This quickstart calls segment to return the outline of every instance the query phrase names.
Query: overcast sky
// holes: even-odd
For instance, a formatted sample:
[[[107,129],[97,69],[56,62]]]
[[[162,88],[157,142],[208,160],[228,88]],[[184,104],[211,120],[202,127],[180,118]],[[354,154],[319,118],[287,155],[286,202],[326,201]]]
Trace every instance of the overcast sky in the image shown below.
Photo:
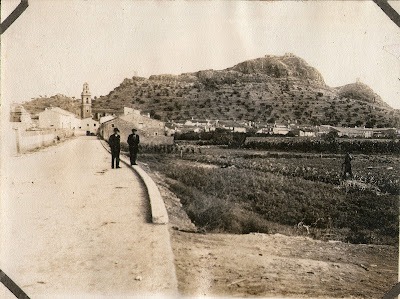
[[[105,95],[120,84],[124,78],[133,76],[135,72],[145,77],[155,74],[177,74],[207,69],[225,69],[245,60],[261,57],[267,54],[278,55],[290,52],[304,59],[319,70],[329,86],[338,86],[354,82],[358,76],[394,108],[400,108],[400,29],[371,1],[319,1],[229,2],[225,1],[211,2],[157,2],[118,0],[29,0],[29,6],[19,19],[1,36],[2,56],[2,103],[22,102],[41,95],[49,96],[59,93],[80,98],[83,83],[88,81],[93,96]],[[20,0],[3,0],[1,4],[2,20],[16,7]],[[393,7],[400,11],[400,2],[390,2]]]

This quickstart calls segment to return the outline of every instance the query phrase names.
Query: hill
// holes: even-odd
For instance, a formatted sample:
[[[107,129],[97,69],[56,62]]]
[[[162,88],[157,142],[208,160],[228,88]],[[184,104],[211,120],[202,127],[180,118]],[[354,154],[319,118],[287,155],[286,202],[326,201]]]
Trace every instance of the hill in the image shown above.
[[[73,113],[80,116],[80,107],[81,103],[80,99],[71,98],[61,94],[59,94],[49,97],[42,97],[36,98],[30,101],[23,104],[24,108],[33,116],[44,110],[49,107],[59,107],[63,109]]]
[[[340,126],[395,127],[400,126],[400,112],[390,107],[365,84],[358,82],[339,87],[330,87],[326,85],[322,76],[317,70],[295,55],[289,53],[282,56],[267,55],[261,58],[245,61],[224,70],[206,70],[178,75],[154,75],[147,78],[139,77],[127,78],[106,96],[102,96],[93,101],[93,108],[119,109],[125,106],[147,112],[154,118],[166,121],[188,119],[212,119],[242,121],[250,120],[262,123],[284,123],[290,121],[305,125],[331,124]]]
[[[380,96],[375,93],[369,86],[360,82],[349,84],[348,84],[339,88],[338,89],[339,96],[342,97],[365,101],[372,104],[377,104],[388,108],[389,106],[382,100]]]
[[[316,69],[310,66],[302,59],[292,54],[288,53],[283,56],[276,56],[266,55],[265,57],[247,61],[240,63],[229,70],[237,71],[246,74],[265,74],[275,78],[287,77],[292,78],[296,78],[304,80],[310,80],[324,85],[325,84],[322,76]]]
[[[400,113],[390,107],[364,83],[355,83],[340,87],[333,88],[326,85],[322,76],[316,69],[310,66],[302,59],[291,54],[287,54],[283,56],[267,56],[243,62],[224,70],[207,70],[179,75],[162,75],[152,76],[148,79],[139,77],[124,80],[121,84],[106,96],[101,97],[94,103],[94,107],[120,107],[127,106],[150,113],[154,118],[161,119],[165,121],[195,118],[226,119],[239,121],[252,120],[264,123],[295,121],[300,124],[309,124],[313,125],[324,124],[351,126],[368,126],[391,127],[400,125]]]

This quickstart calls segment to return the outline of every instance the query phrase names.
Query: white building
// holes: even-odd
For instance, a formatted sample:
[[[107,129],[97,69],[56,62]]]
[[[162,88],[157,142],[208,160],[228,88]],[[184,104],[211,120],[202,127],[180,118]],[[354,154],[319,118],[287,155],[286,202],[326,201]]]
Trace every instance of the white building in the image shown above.
[[[289,133],[289,128],[283,125],[279,125],[275,124],[272,130],[273,134],[281,135],[285,135]]]
[[[86,135],[95,134],[97,134],[99,129],[99,122],[91,118],[86,118],[81,120],[80,128],[81,130],[86,132]]]
[[[39,113],[39,127],[42,128],[68,129],[78,129],[81,125],[81,120],[77,118],[73,113],[69,112],[58,107],[54,107],[50,108],[47,108],[43,111]]]
[[[313,131],[309,129],[300,129],[299,132],[299,136],[302,137],[314,137],[316,136],[316,132]]]
[[[242,133],[246,133],[247,131],[248,130],[244,127],[234,127],[233,130],[233,132]]]

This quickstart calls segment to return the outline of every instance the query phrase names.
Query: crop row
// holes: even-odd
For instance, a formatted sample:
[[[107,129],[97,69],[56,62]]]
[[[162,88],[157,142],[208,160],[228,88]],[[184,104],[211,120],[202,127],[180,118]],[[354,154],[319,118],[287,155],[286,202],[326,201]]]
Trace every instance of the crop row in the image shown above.
[[[309,181],[320,182],[336,185],[342,184],[342,159],[329,157],[325,158],[321,158],[318,156],[303,158],[289,158],[279,157],[275,158],[258,156],[238,155],[233,154],[227,155],[219,155],[203,154],[205,155],[185,156],[185,159],[195,160],[199,162],[213,164],[225,167],[229,166],[233,166],[239,169],[245,169],[266,172],[285,176],[302,178]],[[400,195],[400,170],[397,165],[392,166],[392,161],[378,163],[369,161],[368,157],[365,158],[361,157],[357,159],[357,156],[353,166],[354,179],[382,193],[387,193],[396,195]],[[374,167],[366,167],[366,165],[374,165]]]
[[[245,142],[242,146],[248,149],[268,150],[289,151],[311,152],[324,153],[345,153],[347,152],[369,154],[393,154],[400,155],[400,140],[360,140],[354,139],[352,140],[348,139],[344,140],[338,139],[331,141],[320,139],[299,139],[287,138],[271,139],[265,138],[259,141],[251,141]]]

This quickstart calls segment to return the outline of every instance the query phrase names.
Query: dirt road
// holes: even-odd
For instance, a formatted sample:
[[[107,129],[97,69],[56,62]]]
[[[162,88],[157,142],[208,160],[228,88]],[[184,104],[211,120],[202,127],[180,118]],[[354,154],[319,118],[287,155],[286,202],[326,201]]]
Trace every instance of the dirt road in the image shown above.
[[[93,137],[81,137],[33,153],[11,158],[3,163],[2,194],[1,269],[10,277],[32,298],[53,298],[57,296],[68,298],[90,295],[116,297],[121,296],[151,294],[175,295],[177,291],[177,285],[174,264],[167,226],[150,224],[149,205],[146,192],[140,180],[132,170],[122,163],[120,169],[111,169],[109,154],[103,149],[99,141]]]

